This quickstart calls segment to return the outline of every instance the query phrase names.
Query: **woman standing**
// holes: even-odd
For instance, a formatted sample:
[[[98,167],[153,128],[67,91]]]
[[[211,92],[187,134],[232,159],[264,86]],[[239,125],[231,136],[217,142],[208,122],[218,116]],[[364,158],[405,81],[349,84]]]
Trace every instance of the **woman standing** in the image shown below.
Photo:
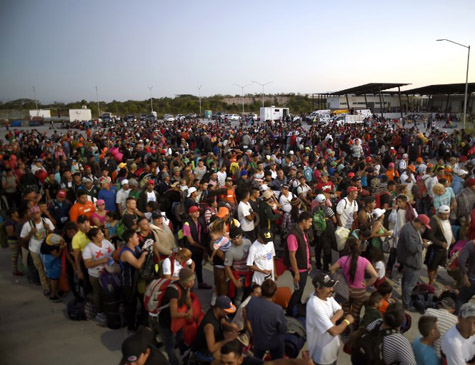
[[[93,298],[97,314],[96,319],[100,322],[105,322],[107,319],[104,313],[103,314],[101,288],[99,278],[101,272],[109,262],[111,260],[114,250],[114,246],[109,241],[104,238],[104,235],[101,229],[97,227],[92,227],[87,234],[87,236],[91,242],[85,247],[82,255],[85,266],[88,270],[89,278],[90,283],[93,289]]]
[[[390,237],[393,232],[386,229],[383,224],[384,219],[386,210],[377,208],[372,212],[372,219],[371,238],[369,251],[375,249],[382,250],[382,243],[384,237]]]
[[[102,199],[98,199],[96,202],[96,210],[91,216],[91,225],[93,226],[100,227],[104,227],[105,223],[106,215],[108,211],[105,208],[105,201]]]
[[[367,259],[360,256],[360,248],[361,242],[357,239],[351,236],[346,243],[350,253],[348,256],[341,257],[336,263],[331,266],[330,271],[333,275],[339,268],[342,268],[349,290],[349,298],[342,306],[345,316],[351,313],[355,320],[354,325],[354,331],[358,328],[361,309],[366,299],[366,288],[374,284],[378,277],[377,273],[372,265]],[[371,277],[369,281],[365,282],[365,273],[368,273]]]
[[[19,215],[18,209],[14,208],[10,208],[8,212],[8,217],[9,217],[6,221],[4,226],[7,233],[7,238],[8,246],[10,247],[12,256],[11,255],[11,260],[12,274],[15,276],[23,276],[23,274],[18,268],[18,258],[21,251],[21,247],[18,239],[20,231],[22,227],[21,222]]]

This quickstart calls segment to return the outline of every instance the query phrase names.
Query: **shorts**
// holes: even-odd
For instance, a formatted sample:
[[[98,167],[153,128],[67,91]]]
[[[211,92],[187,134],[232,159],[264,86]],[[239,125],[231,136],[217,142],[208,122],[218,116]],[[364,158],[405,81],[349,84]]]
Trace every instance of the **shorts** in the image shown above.
[[[45,273],[47,278],[54,280],[58,280],[60,276],[61,272],[61,259],[48,254],[41,254],[40,256],[44,267]]]
[[[428,263],[427,264],[427,270],[430,271],[436,271],[439,265],[440,266],[444,266],[446,262],[447,258],[447,250],[442,250],[434,249],[433,252],[432,257]]]

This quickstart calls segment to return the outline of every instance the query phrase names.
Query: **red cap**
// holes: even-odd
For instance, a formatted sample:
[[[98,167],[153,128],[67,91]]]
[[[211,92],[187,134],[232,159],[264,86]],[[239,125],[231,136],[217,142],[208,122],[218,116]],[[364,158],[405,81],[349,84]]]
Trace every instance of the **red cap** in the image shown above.
[[[469,187],[471,187],[475,185],[475,178],[470,178],[469,180],[468,178],[467,185]]]
[[[367,162],[365,163],[369,163],[373,161],[371,157],[367,156],[369,157],[366,157],[365,161]]]
[[[189,214],[199,211],[199,208],[196,206],[191,206],[189,209]]]
[[[59,198],[66,198],[66,192],[63,190],[59,190],[57,194],[55,195]]]
[[[153,180],[148,180],[147,183],[147,185],[151,184],[154,185],[155,184]]]
[[[354,172],[349,172],[347,175],[347,177],[351,179],[352,178],[356,175],[355,174]]]
[[[354,186],[349,186],[351,187],[348,187],[347,191],[348,195],[349,193],[354,191],[358,191],[358,188]]]
[[[431,226],[429,225],[430,221],[430,219],[427,215],[423,214],[421,214],[415,219],[417,220],[425,225],[427,229],[431,229]]]

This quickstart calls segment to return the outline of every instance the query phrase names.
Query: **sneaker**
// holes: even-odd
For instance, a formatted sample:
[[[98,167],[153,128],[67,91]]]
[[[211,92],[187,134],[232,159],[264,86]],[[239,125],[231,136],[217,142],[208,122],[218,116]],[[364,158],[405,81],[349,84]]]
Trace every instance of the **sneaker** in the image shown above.
[[[212,289],[212,286],[208,285],[209,284],[202,282],[204,283],[199,283],[198,285],[198,289]]]
[[[99,314],[98,312],[95,318],[96,320],[101,321],[105,321],[103,322],[107,321],[107,318],[105,314],[101,312]]]
[[[57,303],[62,302],[61,298],[56,295],[52,297],[50,295],[49,300],[50,302]]]
[[[49,297],[51,294],[52,293],[48,290],[44,290],[43,293],[43,295]]]
[[[24,276],[24,275],[21,271],[17,270],[16,270],[11,273],[15,276]]]

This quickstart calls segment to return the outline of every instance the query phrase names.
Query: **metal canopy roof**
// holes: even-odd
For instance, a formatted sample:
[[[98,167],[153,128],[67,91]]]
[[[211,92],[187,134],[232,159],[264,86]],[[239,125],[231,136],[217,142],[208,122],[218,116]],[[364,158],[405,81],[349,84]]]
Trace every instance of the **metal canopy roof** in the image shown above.
[[[369,83],[366,84],[347,89],[331,93],[328,94],[333,95],[337,95],[354,94],[358,95],[367,94],[376,94],[382,91],[394,88],[403,86],[410,85],[409,83]]]
[[[456,84],[443,84],[431,85],[402,91],[401,93],[409,95],[429,95],[452,94],[465,94],[465,83],[458,83]],[[468,93],[470,94],[475,92],[475,83],[468,83]]]

